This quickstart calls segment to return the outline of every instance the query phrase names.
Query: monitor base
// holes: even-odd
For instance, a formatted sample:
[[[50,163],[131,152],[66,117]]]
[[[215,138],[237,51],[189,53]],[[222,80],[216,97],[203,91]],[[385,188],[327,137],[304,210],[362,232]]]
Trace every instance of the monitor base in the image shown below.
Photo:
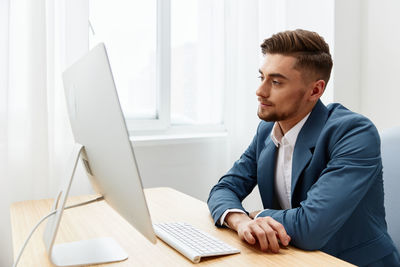
[[[128,258],[128,254],[120,247],[114,239],[110,238],[102,238],[57,244],[55,242],[61,220],[77,166],[80,157],[81,158],[86,159],[84,147],[80,144],[76,142],[66,172],[65,184],[63,188],[59,193],[53,204],[52,211],[56,211],[54,215],[49,218],[43,236],[44,243],[50,260],[55,266],[79,266],[83,265],[105,263],[125,260]]]
[[[59,244],[54,245],[51,257],[51,261],[57,266],[71,266],[95,264],[106,263],[120,261],[124,260],[128,258],[128,254],[120,247],[114,239],[110,238],[99,238],[97,239],[85,240],[74,242]]]

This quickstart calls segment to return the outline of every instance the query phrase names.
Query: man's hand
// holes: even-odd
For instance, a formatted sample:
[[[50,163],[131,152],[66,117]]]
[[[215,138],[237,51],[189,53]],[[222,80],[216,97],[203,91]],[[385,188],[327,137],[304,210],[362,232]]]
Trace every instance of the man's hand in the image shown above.
[[[257,218],[253,220],[244,213],[228,213],[225,219],[229,226],[237,232],[240,238],[250,244],[255,244],[257,240],[260,245],[261,251],[266,251],[269,249],[275,253],[279,252],[279,246],[278,239],[281,241],[282,245],[287,246],[290,241],[290,236],[286,232],[282,224],[270,217],[263,217]]]

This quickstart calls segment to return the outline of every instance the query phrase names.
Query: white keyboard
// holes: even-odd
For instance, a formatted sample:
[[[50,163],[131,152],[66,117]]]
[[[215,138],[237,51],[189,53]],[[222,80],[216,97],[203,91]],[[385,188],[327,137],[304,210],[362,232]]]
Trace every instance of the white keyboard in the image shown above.
[[[196,263],[200,262],[201,257],[224,255],[240,253],[240,250],[236,249],[212,236],[205,232],[201,231],[189,224],[177,222],[175,223],[169,223],[153,224],[156,235],[161,239],[193,262]]]

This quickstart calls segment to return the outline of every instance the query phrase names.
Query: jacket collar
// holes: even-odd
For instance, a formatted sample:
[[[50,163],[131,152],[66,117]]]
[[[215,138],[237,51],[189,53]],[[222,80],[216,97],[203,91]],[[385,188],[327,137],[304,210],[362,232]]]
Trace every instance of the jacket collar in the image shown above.
[[[311,112],[310,112],[286,133],[284,135],[278,123],[276,122],[275,122],[271,132],[271,138],[274,143],[276,147],[279,147],[282,143],[284,138],[286,140],[287,144],[288,144],[294,148],[295,144],[296,141],[299,133],[309,116]]]

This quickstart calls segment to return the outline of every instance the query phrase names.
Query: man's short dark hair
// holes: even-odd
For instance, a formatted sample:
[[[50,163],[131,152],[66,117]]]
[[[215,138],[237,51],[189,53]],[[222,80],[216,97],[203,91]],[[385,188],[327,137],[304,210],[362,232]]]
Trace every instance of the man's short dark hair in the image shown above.
[[[264,41],[261,45],[263,55],[270,54],[281,54],[295,57],[297,61],[294,68],[302,71],[303,76],[310,77],[314,79],[323,79],[327,85],[329,80],[331,71],[333,64],[328,44],[325,42],[324,38],[315,32],[299,29],[296,30],[280,32],[273,35],[269,38],[264,40]]]

